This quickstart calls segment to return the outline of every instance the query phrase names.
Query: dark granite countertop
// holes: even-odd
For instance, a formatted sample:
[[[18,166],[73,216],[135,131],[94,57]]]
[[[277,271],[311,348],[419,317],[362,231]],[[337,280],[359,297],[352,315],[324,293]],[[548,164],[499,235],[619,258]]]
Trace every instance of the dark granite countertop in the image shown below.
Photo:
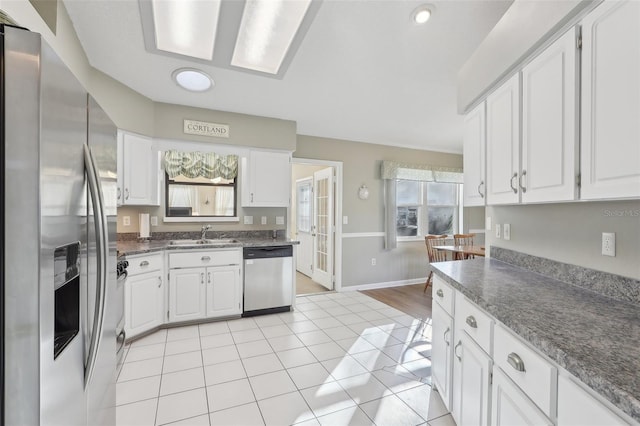
[[[277,246],[296,245],[300,243],[294,240],[283,238],[272,239],[268,238],[247,238],[235,237],[238,242],[218,243],[210,245],[187,246],[179,245],[171,245],[169,240],[130,241],[117,241],[118,253],[126,255],[134,255],[171,250],[202,250],[209,249],[255,247]]]
[[[520,336],[634,419],[640,422],[640,306],[628,302],[618,301],[589,290],[570,284],[493,259],[474,259],[464,261],[435,263],[431,265],[435,273]]]

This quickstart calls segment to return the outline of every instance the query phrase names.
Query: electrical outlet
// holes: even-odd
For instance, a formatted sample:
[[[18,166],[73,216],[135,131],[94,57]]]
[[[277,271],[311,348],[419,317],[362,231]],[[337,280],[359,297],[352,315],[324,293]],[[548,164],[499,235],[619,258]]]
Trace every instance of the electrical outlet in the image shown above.
[[[124,216],[123,219],[123,226],[129,226],[131,225],[130,216]]]
[[[503,224],[503,239],[506,240],[510,240],[510,224]]]
[[[348,225],[348,216],[343,216],[343,225]]]
[[[487,216],[485,220],[485,228],[490,231],[492,228],[492,220],[490,216]]]
[[[151,226],[158,226],[158,217],[156,216],[151,216],[150,220],[151,222]]]
[[[376,266],[376,258],[371,258],[371,266]]]
[[[253,223],[253,216],[244,216],[244,224],[247,225],[252,225]]]
[[[496,224],[495,227],[495,237],[498,239],[502,238],[501,237],[501,226],[500,224]]]
[[[602,256],[610,256],[615,257],[615,233],[602,233]]]
[[[261,219],[261,223],[262,225],[266,225],[267,223],[267,218],[266,216],[262,216]]]

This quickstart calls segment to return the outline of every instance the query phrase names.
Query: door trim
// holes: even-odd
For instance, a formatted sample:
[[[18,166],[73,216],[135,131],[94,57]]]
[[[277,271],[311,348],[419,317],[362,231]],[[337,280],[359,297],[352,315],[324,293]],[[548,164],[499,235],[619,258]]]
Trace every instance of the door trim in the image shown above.
[[[329,167],[333,167],[335,171],[335,195],[334,199],[335,205],[335,215],[334,219],[335,225],[334,254],[334,268],[335,274],[334,291],[338,292],[342,291],[342,226],[343,196],[343,162],[339,161],[321,160],[315,159],[292,157],[292,164],[302,164],[324,166]],[[292,223],[292,209],[288,209],[288,222],[287,229],[291,231]]]

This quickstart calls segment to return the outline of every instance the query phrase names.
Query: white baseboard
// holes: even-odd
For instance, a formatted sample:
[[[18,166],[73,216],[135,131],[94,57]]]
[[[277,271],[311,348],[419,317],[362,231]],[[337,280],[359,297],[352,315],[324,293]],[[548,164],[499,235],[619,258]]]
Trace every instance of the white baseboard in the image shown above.
[[[422,278],[418,278],[406,280],[385,282],[374,283],[359,285],[351,286],[347,286],[343,285],[340,291],[342,292],[353,291],[368,290],[386,288],[408,285],[419,284],[425,284],[427,277]]]

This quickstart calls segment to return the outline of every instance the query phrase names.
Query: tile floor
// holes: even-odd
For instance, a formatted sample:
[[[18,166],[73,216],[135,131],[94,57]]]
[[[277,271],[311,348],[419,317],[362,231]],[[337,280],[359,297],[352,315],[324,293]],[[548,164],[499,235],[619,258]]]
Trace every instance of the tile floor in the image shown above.
[[[134,342],[127,349],[125,363],[117,380],[117,425],[300,425],[409,425],[456,426],[439,396],[430,386],[430,356],[431,326],[429,322],[414,318],[358,292],[299,296],[295,312],[195,325],[162,330]]]

